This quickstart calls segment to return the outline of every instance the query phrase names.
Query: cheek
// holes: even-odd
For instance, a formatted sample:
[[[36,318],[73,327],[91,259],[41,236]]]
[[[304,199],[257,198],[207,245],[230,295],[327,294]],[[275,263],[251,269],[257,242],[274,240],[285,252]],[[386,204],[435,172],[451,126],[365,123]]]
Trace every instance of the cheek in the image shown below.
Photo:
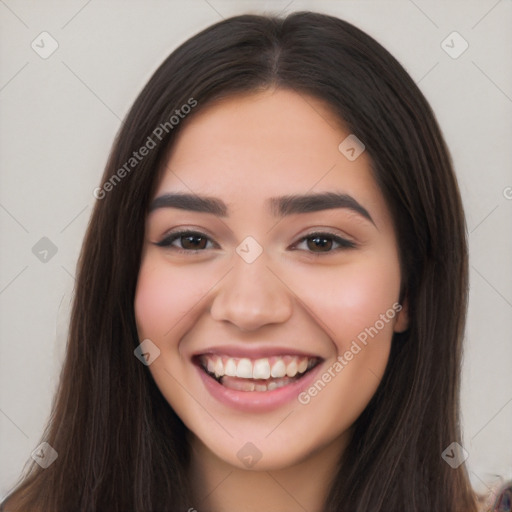
[[[200,283],[189,270],[178,269],[158,262],[148,257],[143,262],[140,269],[135,297],[135,316],[140,339],[149,338],[158,343],[169,335],[187,315],[199,301],[204,292],[200,287]]]
[[[159,279],[156,269],[152,268],[147,264],[143,263],[140,270],[139,274],[135,299],[135,315],[140,339],[147,338],[153,339],[157,338],[170,328],[172,320],[172,311],[175,311],[175,307],[173,295],[166,284],[165,280]]]
[[[398,301],[400,286],[400,273],[397,261],[372,258],[367,261],[362,261],[340,268],[325,269],[322,273],[309,276],[305,273],[295,289],[301,290],[298,294],[315,314],[337,346],[338,350],[346,350],[346,345],[377,322],[383,338],[392,336],[395,313],[392,305]],[[383,328],[380,316],[389,311]],[[385,260],[387,264],[380,262]]]
[[[360,259],[352,265],[330,269],[312,279],[305,279],[301,289],[304,302],[313,312],[331,340],[332,355],[319,378],[301,397],[301,403],[308,404],[310,414],[325,426],[323,432],[339,432],[349,427],[363,411],[376,391],[387,365],[397,310],[392,306],[398,301],[400,286],[400,273],[397,260],[384,258],[386,265],[378,258]]]

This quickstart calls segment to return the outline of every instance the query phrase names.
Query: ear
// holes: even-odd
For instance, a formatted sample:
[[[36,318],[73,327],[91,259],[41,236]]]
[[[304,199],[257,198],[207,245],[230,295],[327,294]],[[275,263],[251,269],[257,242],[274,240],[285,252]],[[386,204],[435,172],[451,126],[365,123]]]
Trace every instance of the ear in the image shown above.
[[[395,306],[394,307],[397,312],[394,327],[394,332],[401,333],[407,330],[409,326],[408,301],[406,296],[403,301]]]

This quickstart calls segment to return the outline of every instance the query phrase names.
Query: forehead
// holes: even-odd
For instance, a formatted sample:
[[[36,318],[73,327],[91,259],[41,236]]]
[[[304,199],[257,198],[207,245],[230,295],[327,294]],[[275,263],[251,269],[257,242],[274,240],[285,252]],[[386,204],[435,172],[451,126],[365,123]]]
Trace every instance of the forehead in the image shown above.
[[[364,152],[352,162],[339,151],[339,144],[351,134],[324,102],[311,96],[284,89],[275,89],[262,92],[233,96],[206,106],[188,119],[177,137],[166,161],[156,195],[170,190],[205,194],[242,201],[255,201],[259,198],[288,194],[303,194],[307,192],[334,191],[358,196],[361,200],[377,205],[382,199],[371,172],[370,160]]]
[[[339,132],[343,130],[341,123],[324,103],[315,98],[286,89],[276,89],[266,91],[233,96],[206,106],[186,121],[185,127],[178,135],[173,148],[172,157],[175,162],[186,156],[188,161],[192,156],[191,152],[196,152],[198,157],[204,156],[201,149],[207,148],[211,156],[218,156],[229,149],[230,155],[265,159],[267,155],[280,147],[282,160],[291,161],[297,160],[306,155],[317,160],[319,151],[330,153],[331,157],[337,155]]]

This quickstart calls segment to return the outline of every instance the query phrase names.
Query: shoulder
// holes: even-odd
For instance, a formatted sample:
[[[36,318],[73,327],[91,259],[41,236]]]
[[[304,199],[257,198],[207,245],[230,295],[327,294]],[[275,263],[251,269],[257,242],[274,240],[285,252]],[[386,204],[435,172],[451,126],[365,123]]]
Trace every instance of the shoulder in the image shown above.
[[[496,494],[496,502],[495,500],[493,511],[500,512],[512,512],[512,480],[506,483],[500,488]]]
[[[477,495],[478,508],[478,512],[512,512],[512,480],[498,487],[489,490],[491,491],[485,495]]]

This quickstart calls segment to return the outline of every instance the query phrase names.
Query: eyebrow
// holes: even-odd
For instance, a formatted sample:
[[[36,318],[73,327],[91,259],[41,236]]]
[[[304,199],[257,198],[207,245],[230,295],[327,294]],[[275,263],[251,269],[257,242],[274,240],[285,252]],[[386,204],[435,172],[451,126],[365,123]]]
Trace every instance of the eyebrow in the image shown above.
[[[288,215],[315,212],[330,209],[341,208],[348,209],[358,214],[375,225],[373,220],[367,209],[362,206],[356,199],[347,194],[330,192],[302,195],[290,195],[272,198],[268,200],[271,213],[276,217],[283,217]],[[221,217],[227,217],[228,209],[225,203],[217,198],[185,193],[167,193],[154,199],[149,208],[150,213],[161,208],[175,208],[197,212],[212,214]]]

